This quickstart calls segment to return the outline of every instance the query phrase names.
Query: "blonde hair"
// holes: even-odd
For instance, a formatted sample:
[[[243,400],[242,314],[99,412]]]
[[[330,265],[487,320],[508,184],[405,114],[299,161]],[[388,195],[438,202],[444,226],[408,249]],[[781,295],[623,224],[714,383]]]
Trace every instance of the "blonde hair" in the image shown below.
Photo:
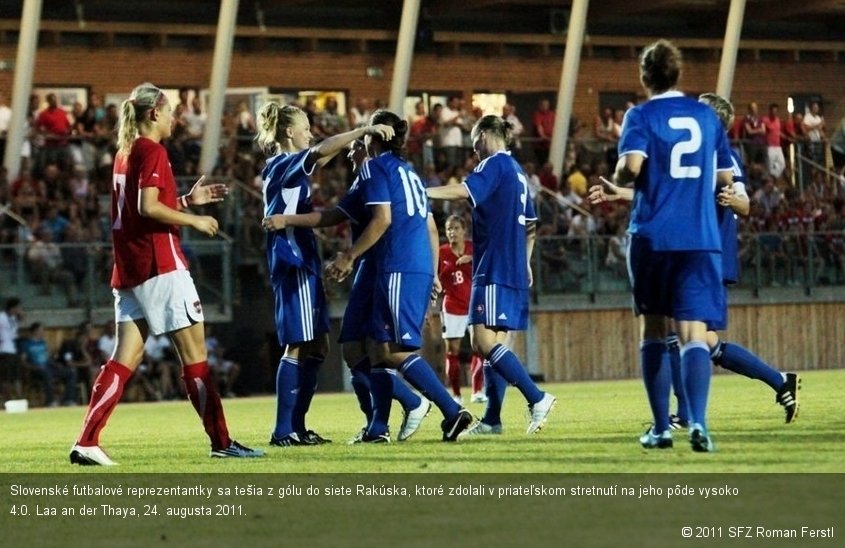
[[[281,147],[280,143],[286,138],[285,130],[295,124],[297,117],[307,115],[301,108],[291,105],[283,105],[272,101],[265,104],[258,113],[258,129],[255,141],[267,155],[274,155],[280,152]]]
[[[130,151],[139,134],[139,127],[143,124],[151,124],[150,113],[154,110],[167,102],[166,95],[157,87],[150,83],[143,83],[135,88],[128,99],[122,102],[120,109],[120,115],[118,133],[118,154],[127,155]]]

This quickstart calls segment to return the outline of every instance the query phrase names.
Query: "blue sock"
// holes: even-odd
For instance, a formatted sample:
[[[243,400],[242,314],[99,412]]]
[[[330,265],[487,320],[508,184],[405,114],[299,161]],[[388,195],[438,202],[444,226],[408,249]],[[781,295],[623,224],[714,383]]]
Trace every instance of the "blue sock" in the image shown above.
[[[485,360],[483,367],[484,377],[485,394],[488,399],[483,417],[482,416],[481,421],[490,425],[497,425],[501,424],[501,411],[508,382]]]
[[[502,344],[497,344],[491,350],[486,358],[489,362],[494,370],[498,373],[510,384],[518,388],[530,405],[539,402],[545,395],[530,378],[524,367],[515,354]]]
[[[297,399],[299,384],[299,361],[292,358],[282,358],[277,369],[276,382],[276,402],[277,406],[276,417],[276,424],[273,433],[274,437],[281,438],[293,432],[292,418]]]
[[[640,343],[640,360],[644,383],[654,420],[654,431],[658,433],[663,432],[669,428],[669,412],[671,385],[672,380],[671,367],[667,358],[668,349],[664,340],[656,339],[646,339]]]
[[[404,410],[409,411],[415,409],[421,405],[422,401],[419,395],[414,392],[405,382],[400,374],[396,370],[390,369],[387,371],[392,375],[393,381],[393,399],[397,400],[403,408]]]
[[[698,341],[692,341],[685,344],[681,349],[681,358],[687,396],[689,401],[690,417],[690,423],[697,423],[706,429],[706,412],[712,368],[710,362],[710,353],[706,343]]]
[[[359,404],[360,409],[365,415],[367,424],[371,424],[373,412],[372,399],[370,385],[370,371],[371,367],[369,358],[365,356],[356,364],[350,370],[352,387]]]
[[[383,367],[372,367],[370,375],[370,386],[372,398],[373,415],[368,427],[368,433],[370,437],[375,437],[389,432],[389,419],[392,401],[393,382],[392,377],[388,371]]]
[[[403,363],[400,368],[401,373],[410,384],[434,403],[440,410],[444,417],[448,419],[453,417],[461,410],[461,406],[454,401],[429,364],[418,355],[412,353]]]
[[[769,385],[775,391],[779,390],[785,381],[783,374],[770,366],[753,353],[738,344],[725,342],[721,342],[711,353],[711,357],[714,363],[724,368],[744,376],[762,381]]]
[[[305,417],[308,411],[317,387],[317,379],[319,368],[326,358],[322,355],[308,355],[300,365],[299,378],[299,390],[292,418],[292,426],[295,432],[303,433],[307,431],[305,424]]]
[[[666,344],[668,349],[667,355],[670,365],[672,377],[672,386],[677,402],[677,415],[680,420],[684,422],[689,422],[689,407],[683,376],[683,371],[681,367],[680,348],[678,337],[675,333],[670,333],[666,340]]]

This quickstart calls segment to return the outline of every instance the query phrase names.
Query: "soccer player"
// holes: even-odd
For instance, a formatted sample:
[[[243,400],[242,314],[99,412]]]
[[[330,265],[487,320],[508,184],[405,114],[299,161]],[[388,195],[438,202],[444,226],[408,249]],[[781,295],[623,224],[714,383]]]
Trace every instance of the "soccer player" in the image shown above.
[[[473,147],[481,162],[462,184],[426,189],[431,199],[454,200],[468,199],[473,207],[473,272],[469,311],[473,334],[473,347],[491,365],[484,373],[488,401],[484,416],[468,434],[499,434],[502,430],[500,411],[507,382],[516,385],[528,402],[530,417],[527,433],[533,434],[542,428],[556,401],[555,397],[540,390],[531,379],[517,357],[506,345],[509,331],[526,329],[528,320],[528,290],[531,282],[530,259],[533,246],[536,216],[528,196],[528,181],[520,166],[506,149],[511,137],[511,124],[499,116],[487,115],[478,121],[471,131]]]
[[[619,158],[613,178],[617,187],[634,184],[630,229],[629,271],[633,290],[635,312],[641,317],[640,357],[645,386],[655,423],[639,440],[644,448],[667,448],[673,445],[669,419],[671,374],[666,343],[668,318],[675,319],[681,346],[681,369],[689,402],[691,448],[700,453],[716,449],[707,429],[706,414],[711,372],[709,349],[707,345],[707,323],[720,320],[725,305],[722,281],[721,242],[717,222],[714,183],[731,186],[733,164],[724,128],[712,110],[700,103],[683,95],[676,87],[681,71],[681,53],[673,44],[663,39],[645,47],[640,57],[640,78],[649,100],[627,111],[619,144]]]
[[[371,316],[374,284],[376,279],[375,259],[371,249],[356,260],[353,281],[341,326],[340,339],[344,360],[350,368],[353,390],[366,419],[365,426],[350,440],[350,444],[361,442],[373,415],[372,399],[370,389],[370,376],[371,364],[367,351],[367,323],[361,319]],[[303,214],[267,216],[262,223],[266,230],[282,230],[289,226],[320,227],[333,226],[348,219],[351,223],[352,239],[354,244],[371,219],[369,208],[365,205],[360,178],[356,177],[348,192],[335,208]],[[431,402],[413,392],[394,370],[387,370],[392,374],[393,386],[393,397],[402,405],[404,417],[398,440],[404,441],[414,434],[431,408]],[[355,140],[350,146],[348,157],[356,174],[368,158],[366,148],[362,140]]]
[[[731,149],[733,185],[722,188],[716,198],[718,202],[717,214],[722,245],[722,260],[724,292],[724,308],[720,320],[708,322],[707,341],[712,361],[717,365],[745,376],[765,382],[776,392],[776,402],[784,407],[787,424],[797,418],[798,408],[797,391],[801,385],[799,375],[792,373],[781,373],[738,344],[721,341],[718,332],[727,328],[727,287],[739,282],[739,265],[737,243],[737,222],[735,214],[747,216],[749,211],[749,200],[744,184],[745,176],[741,160],[737,152]],[[670,333],[667,343],[672,373],[672,384],[677,399],[678,413],[670,416],[670,427],[675,428],[687,427],[689,422],[689,410],[683,382],[677,336]],[[700,96],[699,101],[708,105],[715,111],[726,131],[733,126],[734,110],[730,102],[717,94],[707,93]],[[608,195],[630,200],[633,194],[630,189],[621,189],[607,182],[604,189],[599,185],[591,188],[590,201],[596,203],[612,199]]]
[[[285,350],[278,367],[276,381],[277,409],[275,426],[269,441],[270,445],[280,447],[321,444],[330,441],[306,428],[305,417],[316,389],[317,373],[328,349],[328,309],[321,278],[321,264],[315,236],[312,229],[292,226],[281,230],[268,231],[266,246],[269,269],[276,305],[275,317],[278,341]],[[270,101],[259,112],[257,142],[268,156],[262,175],[265,218],[278,214],[312,213],[310,176],[315,169],[324,165],[353,141],[371,133],[390,138],[394,130],[386,126],[370,126],[331,136],[312,146],[312,132],[306,113],[299,108]]]
[[[785,409],[785,423],[790,423],[797,417],[799,408],[798,393],[800,378],[796,373],[782,373],[775,369],[751,352],[738,344],[720,340],[718,332],[727,328],[727,287],[739,282],[739,252],[737,244],[738,223],[735,214],[747,216],[750,210],[749,200],[745,186],[745,176],[741,160],[736,152],[731,150],[733,165],[733,184],[719,192],[717,213],[722,243],[723,290],[725,307],[721,318],[717,321],[708,323],[707,341],[712,361],[721,367],[753,379],[758,379],[769,385],[776,393],[775,401]],[[714,93],[705,93],[699,97],[699,101],[711,107],[716,113],[726,131],[733,126],[734,112],[732,104],[724,98]],[[678,422],[682,426],[687,417],[683,415],[685,411],[679,403]],[[676,385],[676,394],[681,386]]]
[[[227,193],[225,184],[204,185],[201,177],[188,194],[178,197],[166,150],[160,142],[171,135],[173,120],[171,106],[163,92],[150,83],[138,85],[122,104],[118,138],[118,151],[114,165],[112,201],[112,232],[114,264],[111,282],[115,299],[116,347],[95,381],[81,433],[70,453],[70,462],[82,465],[112,465],[116,463],[99,447],[99,435],[120,399],[126,383],[141,362],[146,335],[167,333],[173,342],[182,365],[183,379],[190,401],[199,415],[211,442],[210,457],[260,457],[264,452],[247,448],[229,437],[221,401],[207,363],[202,307],[180,245],[179,228],[186,225],[212,237],[218,233],[218,223],[213,217],[186,212],[189,206],[222,201]]]
[[[339,252],[325,270],[332,278],[342,279],[351,273],[355,260],[375,245],[376,276],[369,337],[375,342],[370,380],[373,403],[373,418],[361,441],[371,443],[385,443],[390,441],[388,422],[391,404],[393,382],[387,369],[399,369],[405,379],[438,407],[444,416],[441,426],[444,441],[455,441],[458,435],[472,423],[472,415],[452,399],[428,363],[416,353],[422,343],[422,329],[432,290],[440,290],[435,271],[439,240],[421,179],[400,156],[408,130],[408,124],[394,113],[379,109],[372,115],[371,124],[387,124],[395,129],[395,137],[373,136],[366,142],[372,158],[361,169],[360,177],[366,203],[372,212],[372,218],[348,252]]]
[[[472,242],[466,240],[466,223],[463,217],[452,214],[446,221],[445,226],[447,242],[439,248],[438,275],[443,288],[442,316],[443,328],[443,336],[447,343],[446,360],[446,376],[456,402],[461,403],[461,371],[460,352],[461,342],[468,330],[468,312],[472,271]],[[487,398],[483,391],[483,371],[481,358],[473,352],[470,369],[472,388],[471,403],[485,403]]]

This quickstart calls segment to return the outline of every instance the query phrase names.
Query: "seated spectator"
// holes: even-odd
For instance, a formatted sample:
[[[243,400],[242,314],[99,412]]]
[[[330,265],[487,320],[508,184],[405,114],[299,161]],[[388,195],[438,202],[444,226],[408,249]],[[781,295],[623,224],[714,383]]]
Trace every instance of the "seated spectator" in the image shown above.
[[[76,394],[77,373],[75,368],[66,366],[52,359],[49,347],[44,335],[44,329],[42,324],[36,322],[31,325],[27,336],[21,340],[20,349],[24,359],[24,365],[31,375],[40,379],[46,406],[53,407],[58,405],[55,399],[54,388],[55,378],[63,381],[65,385],[62,401],[64,405],[76,405]]]
[[[54,283],[64,289],[67,295],[69,306],[77,306],[77,289],[73,276],[64,266],[61,250],[58,245],[53,242],[52,230],[42,226],[36,233],[35,240],[30,245],[26,253],[26,260],[32,280],[41,286],[42,295],[51,295]]]
[[[179,395],[177,388],[176,375],[179,370],[178,359],[167,336],[163,335],[150,335],[144,345],[145,356],[144,361],[150,368],[152,377],[158,380],[158,389],[156,393],[156,399],[176,399]]]
[[[57,360],[62,366],[76,371],[76,378],[85,383],[86,387],[84,394],[89,394],[99,371],[100,365],[91,354],[89,348],[92,328],[90,323],[86,321],[79,325],[72,336],[61,343],[57,356]]]
[[[239,364],[227,358],[225,349],[213,332],[213,328],[211,324],[206,324],[206,335],[205,339],[206,343],[208,364],[212,371],[219,386],[219,392],[227,397],[236,397],[233,389],[241,369]]]

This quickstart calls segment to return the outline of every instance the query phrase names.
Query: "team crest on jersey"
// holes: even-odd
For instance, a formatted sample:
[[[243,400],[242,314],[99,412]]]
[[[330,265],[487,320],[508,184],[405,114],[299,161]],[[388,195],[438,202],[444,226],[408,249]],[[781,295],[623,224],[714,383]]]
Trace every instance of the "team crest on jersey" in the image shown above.
[[[193,307],[196,313],[198,314],[202,314],[202,307],[201,302],[198,300],[193,303]]]
[[[482,304],[478,304],[476,307],[476,312],[479,313],[483,313],[484,309],[484,305]]]

